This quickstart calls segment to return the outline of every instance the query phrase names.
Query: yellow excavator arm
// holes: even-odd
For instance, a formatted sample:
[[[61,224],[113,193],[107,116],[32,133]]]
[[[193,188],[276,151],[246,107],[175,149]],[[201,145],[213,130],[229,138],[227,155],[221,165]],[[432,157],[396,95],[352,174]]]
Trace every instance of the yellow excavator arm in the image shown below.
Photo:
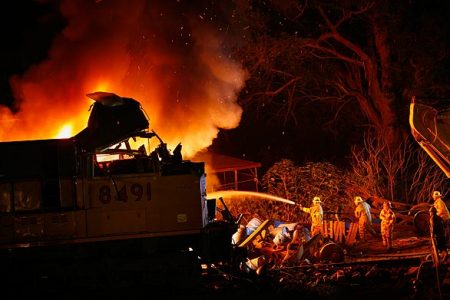
[[[410,106],[410,110],[409,121],[413,137],[418,143],[449,178],[450,178],[450,105],[446,105],[440,108],[439,105],[433,105],[421,103],[419,99],[413,96]],[[450,100],[446,101],[450,104]]]

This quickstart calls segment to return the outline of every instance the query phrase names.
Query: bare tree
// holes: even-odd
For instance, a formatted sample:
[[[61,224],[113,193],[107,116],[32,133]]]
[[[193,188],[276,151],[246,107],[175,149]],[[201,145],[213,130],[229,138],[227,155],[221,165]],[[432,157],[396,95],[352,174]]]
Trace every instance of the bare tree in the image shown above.
[[[408,182],[406,197],[407,202],[415,204],[430,201],[432,191],[437,190],[441,190],[444,194],[445,197],[449,197],[445,193],[447,192],[448,180],[443,173],[424,151],[420,149],[415,149],[410,156],[410,160],[414,162],[415,170],[414,174]]]
[[[449,60],[448,51],[442,50],[431,51],[419,41],[440,45],[444,50],[449,44],[421,27],[409,28],[411,11],[419,8],[407,1],[366,0],[360,1],[318,1],[275,0],[267,2],[241,1],[235,13],[248,18],[245,25],[240,17],[239,26],[244,26],[241,56],[251,73],[247,91],[241,98],[243,106],[252,106],[260,110],[270,110],[274,118],[286,122],[290,120],[298,124],[305,104],[318,102],[323,103],[330,112],[330,125],[339,119],[349,119],[364,128],[372,127],[390,148],[396,149],[407,134],[407,121],[405,111],[413,90],[433,85],[433,91],[439,91],[437,85],[448,86],[449,76],[441,76],[438,83],[431,84],[429,79],[439,65],[445,65]],[[421,21],[440,26],[433,15],[430,19]]]
[[[386,143],[385,140],[372,133],[365,136],[363,146],[359,147],[353,147],[352,152],[353,161],[352,165],[352,169],[357,178],[359,178],[361,186],[370,194],[397,201],[401,201],[413,204],[424,202],[430,199],[431,192],[436,189],[443,189],[446,185],[446,178],[444,174],[421,149],[413,146],[411,139],[404,140],[396,149],[389,148]]]

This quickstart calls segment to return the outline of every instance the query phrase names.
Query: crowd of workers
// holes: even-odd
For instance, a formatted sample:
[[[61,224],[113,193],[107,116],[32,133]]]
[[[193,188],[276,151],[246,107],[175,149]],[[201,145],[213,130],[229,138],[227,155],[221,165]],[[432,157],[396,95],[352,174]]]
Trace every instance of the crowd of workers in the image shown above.
[[[437,250],[445,256],[447,253],[447,242],[449,237],[450,215],[449,211],[439,191],[432,191],[433,205],[429,208],[430,220],[430,231],[431,237],[435,242]],[[354,215],[358,220],[358,232],[360,242],[367,242],[367,232],[378,238],[379,234],[372,228],[372,221],[371,206],[359,196],[354,197],[355,208]],[[393,234],[396,218],[395,214],[392,208],[391,202],[386,200],[378,217],[381,221],[381,241],[388,251],[392,249],[392,244]],[[312,207],[306,207],[300,206],[301,210],[310,214],[311,220],[311,236],[319,234],[323,234],[323,210],[320,197],[317,196],[313,198]]]

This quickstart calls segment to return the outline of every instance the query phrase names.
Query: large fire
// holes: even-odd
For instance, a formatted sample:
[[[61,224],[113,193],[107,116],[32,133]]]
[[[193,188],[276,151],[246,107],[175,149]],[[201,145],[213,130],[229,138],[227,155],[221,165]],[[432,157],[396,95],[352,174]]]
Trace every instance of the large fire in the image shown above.
[[[133,98],[141,102],[150,119],[150,128],[155,130],[172,149],[181,141],[184,155],[189,156],[209,146],[220,128],[235,128],[239,123],[242,111],[236,100],[246,78],[246,71],[224,51],[218,29],[199,12],[194,10],[187,1],[177,1],[173,3],[158,3],[142,0],[138,1],[62,1],[61,12],[67,20],[67,27],[55,38],[47,59],[24,73],[11,78],[11,85],[17,102],[18,112],[14,114],[0,106],[0,141],[63,138],[73,136],[87,126],[89,108],[93,101],[86,97],[87,93],[98,91],[112,92],[121,96]]]

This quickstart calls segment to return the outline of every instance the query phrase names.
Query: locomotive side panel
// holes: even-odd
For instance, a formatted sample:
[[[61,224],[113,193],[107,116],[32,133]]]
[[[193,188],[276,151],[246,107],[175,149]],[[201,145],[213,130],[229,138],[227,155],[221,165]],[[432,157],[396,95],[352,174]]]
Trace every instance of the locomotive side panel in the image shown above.
[[[95,178],[88,182],[89,207],[87,214],[88,237],[119,234],[158,233],[171,232],[171,234],[187,231],[200,231],[202,227],[202,211],[200,189],[200,179],[197,175],[191,174],[164,176],[157,174],[114,176],[110,178]]]

